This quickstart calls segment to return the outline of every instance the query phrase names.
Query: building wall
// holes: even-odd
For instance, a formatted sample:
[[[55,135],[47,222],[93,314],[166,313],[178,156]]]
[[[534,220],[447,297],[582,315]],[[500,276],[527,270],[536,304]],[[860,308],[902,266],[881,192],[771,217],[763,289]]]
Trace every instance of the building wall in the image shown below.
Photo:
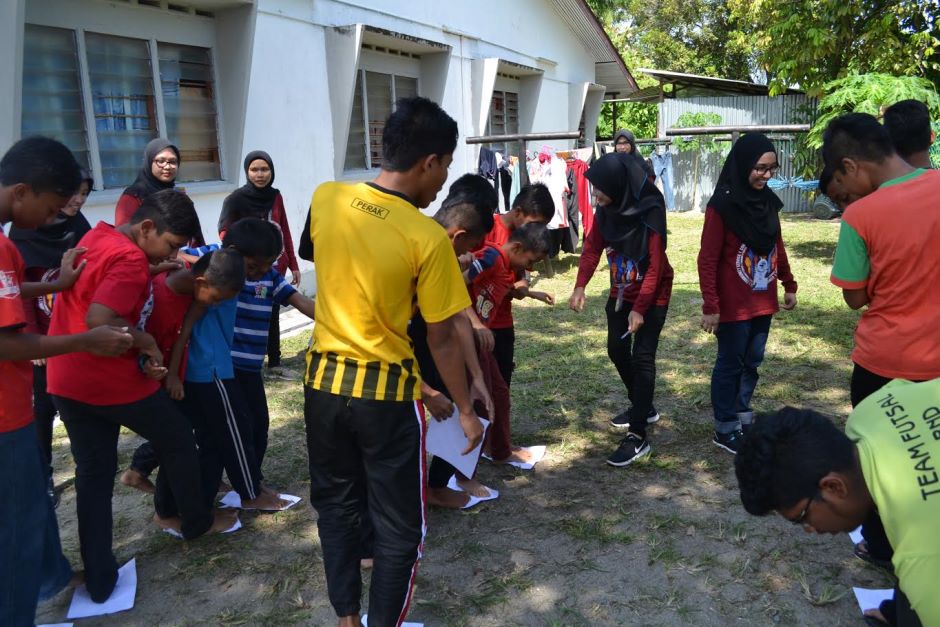
[[[455,2],[378,0],[257,0],[254,5],[218,10],[213,18],[168,13],[148,7],[103,0],[15,0],[3,3],[0,37],[0,78],[17,89],[5,91],[0,109],[0,150],[19,137],[19,72],[23,22],[94,30],[113,34],[211,46],[214,60],[223,181],[184,185],[197,206],[207,240],[214,240],[215,226],[224,197],[243,182],[242,155],[252,149],[267,149],[276,163],[276,186],[282,191],[295,240],[300,234],[311,195],[317,184],[334,179],[364,180],[375,175],[370,172],[343,172],[344,146],[355,79],[355,60],[364,25],[449,46],[446,55],[422,61],[421,93],[441,94],[440,104],[457,121],[461,132],[450,179],[475,169],[479,147],[464,144],[465,137],[484,132],[474,111],[488,108],[492,90],[473,90],[474,60],[493,59],[542,71],[541,79],[521,81],[537,88],[538,102],[519,103],[535,132],[568,131],[585,100],[571,94],[595,80],[594,58],[549,5],[541,0]],[[119,188],[93,192],[85,209],[90,221],[111,220]],[[573,141],[546,142],[559,148],[572,147]]]

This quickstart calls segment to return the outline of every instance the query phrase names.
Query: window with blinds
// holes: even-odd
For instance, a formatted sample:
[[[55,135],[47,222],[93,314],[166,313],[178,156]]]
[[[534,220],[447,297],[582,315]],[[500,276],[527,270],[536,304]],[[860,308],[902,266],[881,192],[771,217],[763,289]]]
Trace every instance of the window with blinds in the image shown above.
[[[21,132],[23,136],[42,134],[56,138],[71,148],[80,162],[92,171],[98,185],[108,188],[121,188],[133,181],[141,167],[144,148],[152,138],[165,136],[181,149],[182,162],[177,181],[187,182],[221,179],[216,102],[210,49],[98,33],[26,24],[24,34],[24,60]]]
[[[514,92],[504,91],[494,91],[492,96],[488,122],[485,134],[490,135],[519,134],[519,117],[518,94]],[[496,143],[489,145],[489,149],[506,154],[507,150],[507,143]]]
[[[370,169],[380,168],[382,164],[382,135],[386,120],[394,110],[394,103],[403,98],[418,96],[418,78],[364,70],[358,70],[348,136],[345,165],[345,170]]]
[[[21,136],[42,135],[54,138],[68,146],[82,165],[90,170],[90,158],[77,50],[74,32],[70,30],[26,24],[24,35],[22,110]]]

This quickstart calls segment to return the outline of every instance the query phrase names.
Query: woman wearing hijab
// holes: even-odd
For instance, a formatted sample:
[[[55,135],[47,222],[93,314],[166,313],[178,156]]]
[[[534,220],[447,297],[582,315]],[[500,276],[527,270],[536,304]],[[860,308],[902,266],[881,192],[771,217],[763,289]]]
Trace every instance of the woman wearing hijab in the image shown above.
[[[180,164],[180,150],[165,138],[158,138],[149,142],[145,148],[143,165],[134,182],[124,190],[118,201],[115,211],[114,225],[119,226],[128,222],[146,197],[156,192],[166,189],[174,188]]]
[[[605,310],[608,324],[607,352],[625,386],[632,406],[610,420],[613,427],[627,432],[616,451],[608,458],[607,463],[614,466],[625,466],[652,452],[647,437],[647,424],[660,419],[653,405],[656,367],[655,361],[659,338],[665,320],[672,287],[673,271],[666,254],[666,216],[663,196],[650,182],[639,154],[615,153],[603,156],[585,174],[593,186],[597,206],[594,227],[586,236],[575,286],[568,306],[579,313],[585,307],[585,288],[597,267],[601,254],[606,251],[610,270],[611,287]]]
[[[704,331],[717,335],[718,351],[711,382],[711,394],[715,423],[714,444],[735,454],[753,419],[751,401],[758,379],[757,369],[762,361],[772,317],[779,309],[777,290],[778,278],[785,290],[783,308],[789,310],[796,306],[797,285],[792,276],[781,234],[779,215],[782,203],[766,184],[779,168],[776,150],[768,138],[760,133],[743,135],[734,145],[724,164],[715,191],[706,208],[698,265],[699,280],[704,303],[701,324]]]
[[[9,236],[23,257],[25,268],[25,281],[42,282],[54,281],[57,277],[63,254],[68,250],[75,247],[81,239],[91,228],[86,218],[80,212],[93,186],[93,178],[83,169],[80,187],[52,222],[36,229],[19,229],[12,226]],[[46,373],[45,360],[34,360],[33,365],[33,406],[40,446],[44,459],[50,470],[50,484],[51,488],[53,422],[56,410],[46,390]],[[53,299],[50,294],[24,302],[24,309],[30,332],[46,335],[51,319]]]
[[[300,274],[297,260],[294,253],[293,244],[283,199],[278,189],[273,187],[275,172],[273,162],[269,154],[263,151],[252,151],[245,158],[243,165],[247,180],[245,184],[227,197],[224,202],[218,224],[220,239],[231,225],[243,218],[250,217],[265,219],[275,224],[281,231],[284,249],[273,266],[282,276],[289,269],[291,273],[290,283],[298,286],[300,279]],[[280,354],[279,305],[274,305],[272,312],[268,340],[268,372],[277,372],[270,369],[280,368]]]

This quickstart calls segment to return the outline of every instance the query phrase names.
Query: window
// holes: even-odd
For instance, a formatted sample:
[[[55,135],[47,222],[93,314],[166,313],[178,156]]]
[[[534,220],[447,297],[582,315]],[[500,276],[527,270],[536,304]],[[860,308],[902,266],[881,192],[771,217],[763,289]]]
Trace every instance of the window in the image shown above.
[[[77,52],[74,34],[71,30],[38,26],[26,24],[24,39],[22,105],[22,136],[43,135],[56,138],[70,148],[78,160],[86,169],[90,169],[89,153]]]
[[[27,24],[24,37],[24,71],[22,135],[44,134],[63,141],[96,177],[96,182],[106,188],[121,188],[133,181],[140,167],[145,146],[153,138],[164,135],[180,148],[182,159],[178,182],[189,182],[221,179],[211,54],[208,49],[90,32],[46,27]],[[82,80],[82,69],[86,70],[87,79]]]
[[[518,93],[507,91],[494,91],[491,101],[489,116],[485,135],[519,134],[518,102]],[[507,144],[503,143],[489,145],[489,149],[506,154]]]
[[[358,70],[347,144],[345,170],[381,168],[382,162],[382,134],[386,120],[393,111],[395,102],[402,98],[418,96],[418,78],[364,70]]]

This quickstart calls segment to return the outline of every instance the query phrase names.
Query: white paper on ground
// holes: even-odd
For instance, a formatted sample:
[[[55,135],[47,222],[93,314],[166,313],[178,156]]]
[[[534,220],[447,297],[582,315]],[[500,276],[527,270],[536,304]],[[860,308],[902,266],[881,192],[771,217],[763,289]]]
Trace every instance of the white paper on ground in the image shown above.
[[[861,525],[859,527],[852,531],[848,534],[854,545],[856,545],[864,541],[863,534],[862,536]]]
[[[869,589],[853,587],[853,591],[857,600],[860,609],[863,613],[867,610],[872,609],[878,609],[882,601],[894,598],[894,589]]]
[[[236,518],[235,523],[228,529],[221,533],[231,533],[238,530],[242,528],[242,524],[238,518]],[[179,532],[173,529],[168,528],[164,528],[163,531],[168,534],[178,539],[183,539],[183,535]]]
[[[220,505],[224,508],[234,508],[245,509],[250,511],[258,508],[242,508],[242,503],[240,497],[236,491],[232,490],[224,495],[220,501]],[[283,511],[289,509],[302,500],[302,498],[298,496],[286,494],[280,494],[279,497],[283,500],[288,501],[288,504],[278,510],[257,510],[260,511]]]
[[[423,623],[407,622],[402,623],[402,627],[424,627]],[[364,627],[368,627],[367,613],[361,617],[361,622]]]
[[[539,446],[521,447],[520,448],[529,452],[532,456],[532,461],[527,463],[515,461],[507,462],[508,465],[524,470],[532,470],[536,464],[544,458],[547,448],[545,445],[537,445]],[[492,458],[485,456],[488,460],[492,461]]]
[[[489,492],[489,496],[485,497],[478,497],[474,495],[470,495],[470,499],[475,499],[479,502],[487,501],[495,499],[499,497],[499,492],[493,488],[484,485]],[[448,488],[457,491],[463,491],[457,481],[456,476],[452,475],[447,485]],[[470,507],[469,504],[463,508],[466,509]]]
[[[464,475],[469,477],[473,475],[479,459],[483,440],[476,448],[466,455],[461,454],[467,446],[468,441],[460,424],[459,413],[455,406],[454,412],[448,419],[441,421],[431,418],[429,421],[426,439],[426,451],[443,459],[448,462]],[[478,417],[483,427],[484,438],[490,422]]]
[[[132,609],[135,602],[137,584],[136,563],[135,559],[132,559],[118,570],[118,580],[109,598],[104,602],[99,604],[91,600],[85,584],[78,586],[75,590],[67,616],[68,619],[76,619],[111,614]]]

